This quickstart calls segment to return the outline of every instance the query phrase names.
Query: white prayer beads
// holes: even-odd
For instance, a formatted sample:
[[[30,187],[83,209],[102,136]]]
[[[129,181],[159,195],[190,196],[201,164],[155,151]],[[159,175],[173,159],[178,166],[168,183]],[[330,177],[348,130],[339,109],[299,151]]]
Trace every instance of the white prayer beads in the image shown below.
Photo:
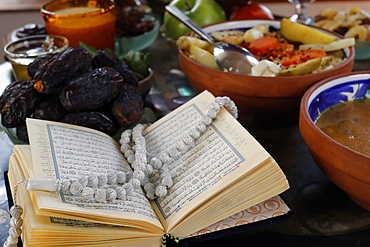
[[[10,214],[12,217],[10,221],[10,227],[8,233],[9,235],[6,241],[3,245],[3,247],[17,247],[18,239],[22,232],[21,227],[23,225],[23,221],[21,217],[23,213],[23,208],[19,205],[15,205],[10,208]]]
[[[131,195],[133,191],[139,189],[141,183],[136,179],[131,179],[129,183],[126,183],[126,178],[133,174],[130,172],[121,172],[113,173],[106,174],[102,174],[98,176],[94,176],[94,175],[82,177],[78,179],[67,179],[57,180],[53,179],[43,180],[30,179],[26,181],[27,185],[26,186],[28,190],[41,190],[53,192],[60,191],[67,195],[81,195],[86,202],[101,202],[117,200],[123,200],[126,195]]]
[[[201,119],[183,140],[178,141],[174,146],[150,159],[149,164],[147,162],[147,155],[145,139],[142,135],[142,132],[146,126],[139,124],[132,129],[123,132],[120,139],[121,149],[127,160],[132,166],[134,170],[134,177],[138,179],[143,187],[147,197],[150,199],[154,199],[157,197],[163,197],[167,195],[167,189],[173,185],[171,174],[166,165],[172,160],[176,158],[189,149],[202,134],[206,131],[208,127],[216,117],[221,107],[225,107],[236,119],[238,116],[237,107],[233,101],[228,97],[217,97],[215,100],[206,111],[204,116]],[[154,171],[160,173],[161,180],[156,186],[149,181],[149,175],[153,174]]]

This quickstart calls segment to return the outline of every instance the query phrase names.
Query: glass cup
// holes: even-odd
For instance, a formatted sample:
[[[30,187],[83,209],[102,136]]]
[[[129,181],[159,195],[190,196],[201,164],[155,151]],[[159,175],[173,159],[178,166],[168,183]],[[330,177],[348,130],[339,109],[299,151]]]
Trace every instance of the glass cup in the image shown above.
[[[34,61],[37,57],[41,57],[46,56],[50,54],[54,54],[59,53],[65,50],[69,47],[69,43],[67,38],[61,36],[49,35],[35,35],[13,41],[5,45],[4,50],[7,59],[11,64],[13,69],[13,73],[16,80],[26,80],[30,79],[27,69],[28,65]]]
[[[110,0],[55,0],[45,4],[41,8],[41,13],[44,19],[47,33],[53,35],[60,35],[68,38],[71,47],[78,47],[80,42],[84,43],[96,49],[103,49],[108,48],[114,50],[115,40],[115,6],[114,1]]]
[[[305,24],[313,24],[314,20],[314,19],[308,16],[307,12],[307,8],[309,4],[315,2],[315,0],[286,0],[295,6],[295,14],[290,17],[290,20],[293,21],[297,22],[301,22]]]

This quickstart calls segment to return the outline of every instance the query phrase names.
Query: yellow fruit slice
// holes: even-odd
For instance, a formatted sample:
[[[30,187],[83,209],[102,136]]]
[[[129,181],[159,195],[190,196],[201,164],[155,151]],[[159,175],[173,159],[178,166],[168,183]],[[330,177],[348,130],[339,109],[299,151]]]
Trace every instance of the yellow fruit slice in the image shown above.
[[[293,22],[285,18],[281,20],[281,34],[287,39],[291,41],[294,41],[299,42],[305,44],[327,44],[332,42],[336,40],[336,37],[305,25],[297,22]]]
[[[213,54],[203,49],[192,44],[191,44],[189,48],[189,51],[192,57],[198,62],[204,65],[215,69],[219,69],[219,68],[216,62]]]
[[[292,76],[303,75],[311,73],[314,70],[318,68],[321,64],[322,58],[320,57],[321,58],[317,58],[309,60],[303,63],[298,65],[291,68],[285,69],[280,71],[277,75],[280,76]]]
[[[190,45],[194,45],[198,47],[208,51],[211,52],[213,51],[213,45],[210,43],[204,40],[199,39],[199,38],[188,36],[181,36],[176,41],[177,46],[182,50],[189,50]]]
[[[243,38],[244,32],[239,30],[232,30],[228,31],[216,31],[211,33],[211,35],[215,40],[228,43],[236,44],[240,44],[243,42]]]

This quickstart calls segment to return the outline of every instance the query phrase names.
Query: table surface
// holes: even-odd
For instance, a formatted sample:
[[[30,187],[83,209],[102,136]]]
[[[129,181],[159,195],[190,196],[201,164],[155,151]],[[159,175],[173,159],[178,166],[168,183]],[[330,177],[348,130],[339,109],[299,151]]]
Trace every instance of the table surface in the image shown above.
[[[294,212],[292,217],[259,233],[251,235],[246,233],[205,243],[194,244],[190,246],[224,246],[229,243],[235,246],[243,246],[247,243],[259,246],[271,246],[278,241],[285,246],[333,246],[370,246],[370,213],[354,204],[344,193],[328,180],[315,164],[300,134],[297,123],[283,128],[261,129],[247,129],[265,148],[278,162],[290,182],[291,188],[282,195]],[[152,67],[155,73],[153,85],[146,102],[161,115],[165,114],[179,106],[183,100],[195,94],[186,77],[180,69],[174,48],[159,35],[154,44],[146,50],[153,54]],[[8,161],[13,145],[2,128],[0,130],[0,243],[5,242],[9,223],[9,217],[6,193],[3,176],[3,172],[7,170]],[[1,63],[0,68],[0,93],[5,87],[12,79],[10,63]],[[355,61],[354,70],[370,70],[370,60]]]

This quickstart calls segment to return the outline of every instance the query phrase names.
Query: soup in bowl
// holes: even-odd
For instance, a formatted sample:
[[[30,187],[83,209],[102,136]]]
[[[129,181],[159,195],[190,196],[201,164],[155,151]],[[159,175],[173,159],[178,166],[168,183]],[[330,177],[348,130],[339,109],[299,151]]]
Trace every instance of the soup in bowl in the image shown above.
[[[299,126],[303,138],[313,158],[318,166],[328,177],[331,181],[344,191],[357,204],[365,209],[370,211],[370,156],[367,151],[370,146],[370,128],[369,121],[359,120],[363,118],[369,117],[370,113],[369,100],[370,102],[370,71],[356,72],[347,73],[328,78],[316,84],[306,91],[302,99],[300,110]],[[352,114],[345,114],[345,108],[350,107],[356,102],[356,106],[350,110]],[[359,103],[359,108],[364,112],[356,115],[357,108]],[[348,127],[348,122],[352,125]]]

